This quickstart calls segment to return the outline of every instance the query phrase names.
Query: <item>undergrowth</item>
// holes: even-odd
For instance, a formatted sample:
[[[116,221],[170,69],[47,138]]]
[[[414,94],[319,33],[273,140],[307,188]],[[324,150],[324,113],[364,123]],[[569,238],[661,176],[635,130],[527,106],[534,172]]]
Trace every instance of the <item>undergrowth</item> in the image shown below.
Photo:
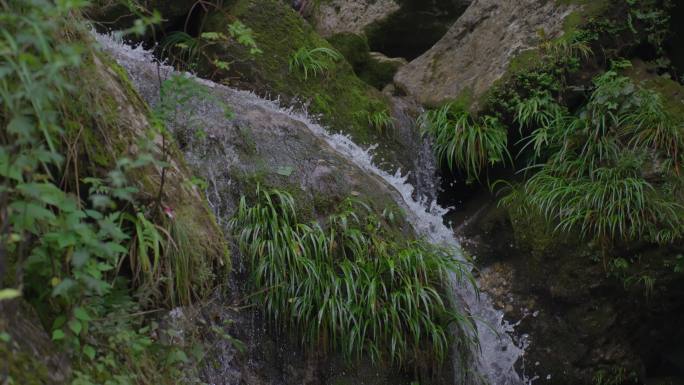
[[[314,351],[337,351],[352,359],[366,357],[377,363],[382,362],[423,369],[441,365],[448,356],[453,337],[465,352],[475,343],[471,338],[474,328],[473,320],[460,309],[452,307],[444,292],[446,279],[450,274],[463,284],[475,284],[467,265],[454,259],[452,251],[434,246],[420,240],[413,241],[391,234],[389,217],[377,216],[363,203],[350,199],[342,203],[337,214],[330,215],[322,225],[316,222],[307,224],[298,221],[293,198],[285,192],[258,187],[255,200],[249,203],[243,196],[237,212],[229,224],[238,240],[241,252],[249,259],[254,303],[259,305],[276,326],[295,332],[304,346]],[[459,331],[452,335],[452,327]]]
[[[559,105],[548,95],[534,97],[521,104],[515,116],[521,127],[536,127],[523,141],[522,152],[530,150],[528,172],[532,173],[518,194],[509,195],[503,202],[511,205],[516,198],[520,198],[557,224],[557,228],[566,232],[578,229],[583,236],[604,242],[620,240],[647,240],[660,243],[668,243],[680,238],[684,229],[684,208],[679,202],[681,154],[683,125],[667,112],[658,94],[637,86],[628,78],[619,74],[618,69],[630,64],[620,63],[594,79],[594,87],[586,105],[573,114]]]
[[[507,147],[508,141],[507,130],[497,117],[488,115],[478,118],[473,118],[469,112],[460,104],[455,102],[446,104],[439,109],[427,111],[419,117],[419,123],[424,134],[433,137],[433,149],[438,159],[446,164],[452,170],[459,169],[464,170],[469,180],[479,179],[488,166],[507,163],[511,158]]]
[[[87,2],[52,2],[40,0],[10,0],[0,2],[0,135],[0,218],[0,284],[15,287],[11,290],[0,290],[5,300],[20,294],[36,308],[53,341],[72,358],[74,384],[193,383],[192,372],[182,370],[187,357],[181,348],[153,339],[158,327],[145,316],[150,308],[188,302],[196,299],[191,280],[183,277],[193,273],[186,254],[193,246],[184,240],[182,231],[161,202],[168,146],[163,142],[161,160],[145,150],[152,144],[145,139],[166,135],[162,126],[153,125],[137,147],[140,151],[130,158],[119,156],[102,169],[83,166],[89,156],[79,151],[87,134],[108,127],[109,106],[98,104],[107,98],[90,98],[83,107],[80,87],[94,86],[78,75],[90,67],[95,56],[78,13]],[[157,199],[140,200],[140,192],[129,180],[130,176],[142,170],[163,170]],[[18,376],[29,376],[33,373],[9,373],[9,381],[22,382]],[[10,333],[3,332],[3,343],[11,343]],[[152,298],[151,302],[138,303],[137,298]],[[155,292],[166,287],[167,295]]]

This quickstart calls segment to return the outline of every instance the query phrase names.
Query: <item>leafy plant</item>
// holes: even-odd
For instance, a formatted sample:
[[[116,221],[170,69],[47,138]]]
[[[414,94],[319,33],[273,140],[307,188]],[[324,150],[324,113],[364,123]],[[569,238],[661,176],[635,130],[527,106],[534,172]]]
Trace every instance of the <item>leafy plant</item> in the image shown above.
[[[439,109],[428,111],[420,116],[419,123],[425,135],[429,135],[434,141],[433,147],[438,159],[447,164],[450,169],[458,168],[465,171],[469,179],[478,179],[487,166],[505,162],[511,159],[508,149],[508,136],[506,128],[496,117],[487,115],[478,119],[473,119],[464,107],[457,103],[447,103]]]
[[[255,40],[253,31],[238,20],[228,25],[228,31],[231,37],[237,40],[238,43],[248,48],[251,55],[256,55],[264,53],[261,49],[259,49]]]
[[[443,362],[448,355],[451,338],[450,326],[461,330],[457,336],[467,347],[474,343],[469,339],[474,326],[469,316],[450,306],[442,290],[445,277],[450,273],[474,285],[467,266],[453,258],[451,251],[430,245],[423,241],[409,241],[393,236],[381,221],[364,204],[351,200],[344,201],[340,212],[329,217],[324,227],[316,223],[306,224],[298,222],[293,197],[287,193],[258,187],[253,205],[248,205],[246,198],[242,198],[237,212],[230,224],[243,254],[249,258],[254,303],[260,304],[267,315],[277,325],[294,331],[305,345],[316,350],[337,350],[352,358],[369,357],[374,361],[385,361],[422,367],[433,362]]]
[[[167,365],[158,360],[179,355],[178,349],[151,340],[151,330],[131,296],[134,286],[122,278],[117,268],[129,256],[134,269],[149,280],[156,279],[163,264],[162,225],[136,198],[138,191],[127,180],[132,171],[151,164],[162,167],[164,163],[143,152],[135,159],[121,158],[97,169],[79,168],[81,157],[79,142],[85,132],[99,132],[86,124],[109,125],[102,117],[107,113],[95,101],[77,98],[86,81],[79,77],[84,73],[81,62],[97,56],[84,41],[88,29],[73,16],[85,2],[49,2],[38,0],[0,2],[0,129],[0,253],[10,261],[14,270],[12,286],[20,287],[25,299],[35,304],[44,322],[52,325],[50,332],[54,341],[73,357],[74,381],[79,384],[171,383],[175,381],[177,361]],[[0,292],[8,298],[14,297],[18,290],[1,288]]]
[[[615,71],[609,71],[595,78],[595,87],[587,103],[576,115],[572,115],[546,95],[536,96],[519,104],[516,119],[522,126],[538,127],[527,139],[523,149],[534,148],[534,161],[544,161],[543,150],[548,160],[536,167],[539,171],[528,179],[524,186],[524,199],[564,231],[578,229],[585,236],[605,241],[617,239],[647,239],[659,242],[668,242],[680,237],[684,228],[682,207],[675,197],[674,190],[666,185],[656,187],[643,172],[656,156],[659,175],[678,174],[679,167],[682,125],[669,116],[657,95],[634,85],[629,78],[620,75]]]
[[[250,55],[258,55],[263,53],[258,47],[253,36],[253,31],[238,20],[228,24],[227,33],[219,31],[208,31],[202,32],[197,36],[192,36],[185,31],[175,31],[166,36],[160,45],[161,49],[161,56],[168,58],[173,65],[181,69],[192,70],[196,70],[201,60],[214,66],[216,70],[224,71],[228,71],[235,60],[226,61],[211,52],[211,47],[216,45],[227,44],[234,41],[248,48]]]
[[[289,68],[290,72],[298,71],[298,72],[302,73],[305,80],[309,79],[309,75],[316,76],[332,69],[335,63],[336,62],[342,59],[342,55],[336,50],[326,47],[319,47],[310,49],[306,47],[301,47],[291,55],[289,62]]]

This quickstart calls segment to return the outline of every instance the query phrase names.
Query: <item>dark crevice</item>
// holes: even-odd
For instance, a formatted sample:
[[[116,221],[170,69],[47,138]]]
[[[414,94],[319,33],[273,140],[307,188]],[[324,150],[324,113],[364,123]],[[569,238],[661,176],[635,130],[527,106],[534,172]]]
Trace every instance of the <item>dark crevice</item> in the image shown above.
[[[665,44],[668,55],[676,72],[677,79],[681,82],[684,82],[684,50],[681,43],[684,38],[684,2],[678,0],[670,13],[671,17],[671,35]]]
[[[401,9],[390,16],[385,20],[370,27],[366,32],[371,50],[380,52],[390,57],[401,57],[411,60],[416,58],[432,47],[447,31],[468,6],[469,1],[461,0],[402,0]]]

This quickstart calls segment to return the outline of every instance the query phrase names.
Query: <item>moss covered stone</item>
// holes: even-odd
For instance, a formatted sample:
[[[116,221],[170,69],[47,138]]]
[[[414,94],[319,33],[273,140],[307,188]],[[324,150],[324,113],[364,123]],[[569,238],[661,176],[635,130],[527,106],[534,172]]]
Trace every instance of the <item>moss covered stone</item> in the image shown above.
[[[78,170],[81,175],[102,176],[115,167],[118,160],[125,158],[133,160],[142,154],[150,155],[156,159],[165,161],[168,165],[163,172],[159,164],[152,164],[129,171],[128,179],[138,189],[137,200],[140,205],[149,206],[159,202],[172,214],[167,223],[169,228],[180,229],[189,241],[182,250],[190,261],[187,266],[194,297],[200,297],[207,293],[214,283],[222,283],[230,268],[230,259],[223,233],[217,224],[202,193],[191,183],[192,175],[171,135],[162,127],[157,124],[150,109],[137,92],[123,68],[101,52],[92,51],[86,55],[81,69],[73,75],[74,84],[80,91],[79,97],[69,104],[64,116],[67,140],[78,153]],[[185,297],[181,302],[187,302],[190,298]],[[165,181],[162,187],[162,173]],[[166,261],[172,265],[174,261]]]
[[[0,333],[5,333],[5,338],[0,338],[0,380],[3,384],[8,383],[27,385],[35,385],[50,384],[59,385],[69,383],[71,368],[66,356],[58,351],[43,328],[39,320],[31,306],[21,299],[0,301]]]
[[[357,142],[367,144],[390,140],[381,136],[368,124],[367,116],[381,106],[387,107],[387,103],[380,94],[356,76],[352,67],[346,60],[337,61],[327,72],[306,78],[295,69],[290,70],[289,59],[300,48],[312,49],[319,47],[334,48],[330,43],[318,35],[306,21],[286,4],[276,0],[237,0],[225,4],[222,11],[209,15],[204,27],[205,31],[225,32],[228,24],[237,19],[253,30],[258,47],[264,52],[259,55],[250,55],[248,49],[236,43],[225,44],[219,47],[212,47],[212,51],[222,60],[233,63],[230,73],[208,73],[239,86],[251,89],[263,95],[278,95],[288,103],[298,103],[308,106],[309,113],[320,114],[321,121],[331,129],[351,135]],[[364,41],[346,39],[344,45],[349,44],[349,49],[344,49],[353,62],[364,61],[364,53],[352,58],[352,51],[360,46],[365,52]]]
[[[392,82],[394,76],[400,67],[407,62],[403,59],[391,59],[370,51],[367,39],[364,35],[360,35],[351,33],[340,33],[327,39],[345,58],[352,66],[357,76],[368,84],[378,89],[382,89]]]
[[[676,122],[684,122],[684,86],[667,75],[658,75],[658,69],[655,65],[644,62],[640,60],[634,60],[631,67],[626,71],[626,75],[632,79],[637,84],[645,88],[653,91],[659,94],[665,106],[666,110]]]

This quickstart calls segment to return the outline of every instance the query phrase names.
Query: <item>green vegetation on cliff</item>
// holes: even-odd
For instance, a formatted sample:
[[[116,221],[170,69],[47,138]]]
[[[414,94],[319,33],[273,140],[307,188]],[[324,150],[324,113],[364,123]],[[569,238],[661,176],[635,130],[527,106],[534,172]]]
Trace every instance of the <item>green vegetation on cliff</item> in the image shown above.
[[[0,160],[2,211],[0,270],[1,283],[21,290],[23,298],[35,307],[53,342],[72,358],[73,384],[177,383],[180,378],[192,379],[192,372],[181,375],[181,364],[189,360],[181,347],[153,339],[158,326],[144,315],[150,310],[189,303],[205,296],[212,289],[216,275],[225,274],[230,264],[223,238],[200,194],[186,183],[188,172],[164,128],[154,123],[158,121],[135,93],[120,68],[94,49],[76,4],[71,2],[15,1],[0,2],[0,100]],[[20,329],[1,330],[0,350],[3,364],[7,355],[37,361],[34,347],[21,351],[27,337]],[[11,383],[32,383],[31,364],[13,365],[3,378]]]
[[[636,2],[628,0],[615,0],[610,8],[602,4],[582,4],[568,22],[565,34],[555,39],[545,37],[542,31],[540,48],[526,52],[513,61],[507,74],[490,91],[475,118],[468,118],[469,111],[448,119],[452,104],[425,114],[421,121],[435,141],[437,156],[451,167],[456,166],[472,178],[486,171],[490,165],[504,167],[508,151],[517,155],[515,163],[526,179],[502,202],[518,208],[517,215],[531,215],[532,210],[546,218],[559,230],[570,233],[577,232],[608,247],[619,241],[641,241],[668,243],[681,239],[684,230],[680,170],[683,162],[684,128],[681,117],[682,102],[667,100],[657,85],[669,82],[670,86],[681,89],[681,85],[661,77],[674,73],[663,56],[662,46],[668,29],[668,5],[657,1]],[[634,55],[635,49],[653,53],[656,68],[663,76],[639,74],[659,81],[632,80],[625,73],[634,73],[631,62],[619,59],[624,55]],[[476,135],[487,132],[483,127],[500,128],[498,135]]]
[[[331,129],[349,134],[359,143],[370,144],[390,140],[383,137],[368,124],[366,115],[388,109],[387,104],[381,94],[358,78],[347,60],[326,60],[324,72],[320,71],[317,76],[304,76],[290,71],[290,60],[310,51],[326,52],[335,48],[318,34],[302,17],[281,1],[273,0],[241,0],[226,3],[220,12],[214,12],[208,15],[203,28],[203,32],[223,32],[227,21],[238,19],[254,31],[254,36],[257,46],[267,54],[256,56],[250,55],[246,49],[234,44],[227,44],[213,48],[212,54],[223,60],[234,62],[231,70],[217,73],[212,78],[238,84],[242,83],[262,94],[278,95],[288,102],[298,102],[308,106],[308,110],[313,114],[319,114],[322,121]]]
[[[239,242],[242,253],[249,258],[255,305],[260,305],[274,324],[296,333],[304,345],[313,351],[339,351],[349,358],[369,357],[376,363],[384,362],[426,370],[440,366],[448,356],[454,338],[458,339],[465,355],[474,341],[470,341],[475,326],[469,315],[451,308],[444,284],[450,275],[474,285],[468,266],[454,259],[453,251],[436,247],[422,241],[406,241],[400,236],[393,235],[391,230],[394,214],[386,210],[384,216],[378,217],[362,202],[351,199],[342,202],[337,213],[328,217],[323,226],[316,222],[309,224],[299,222],[293,198],[289,193],[257,187],[255,202],[249,205],[244,197],[230,226]],[[455,336],[449,331],[453,326],[459,331]]]

